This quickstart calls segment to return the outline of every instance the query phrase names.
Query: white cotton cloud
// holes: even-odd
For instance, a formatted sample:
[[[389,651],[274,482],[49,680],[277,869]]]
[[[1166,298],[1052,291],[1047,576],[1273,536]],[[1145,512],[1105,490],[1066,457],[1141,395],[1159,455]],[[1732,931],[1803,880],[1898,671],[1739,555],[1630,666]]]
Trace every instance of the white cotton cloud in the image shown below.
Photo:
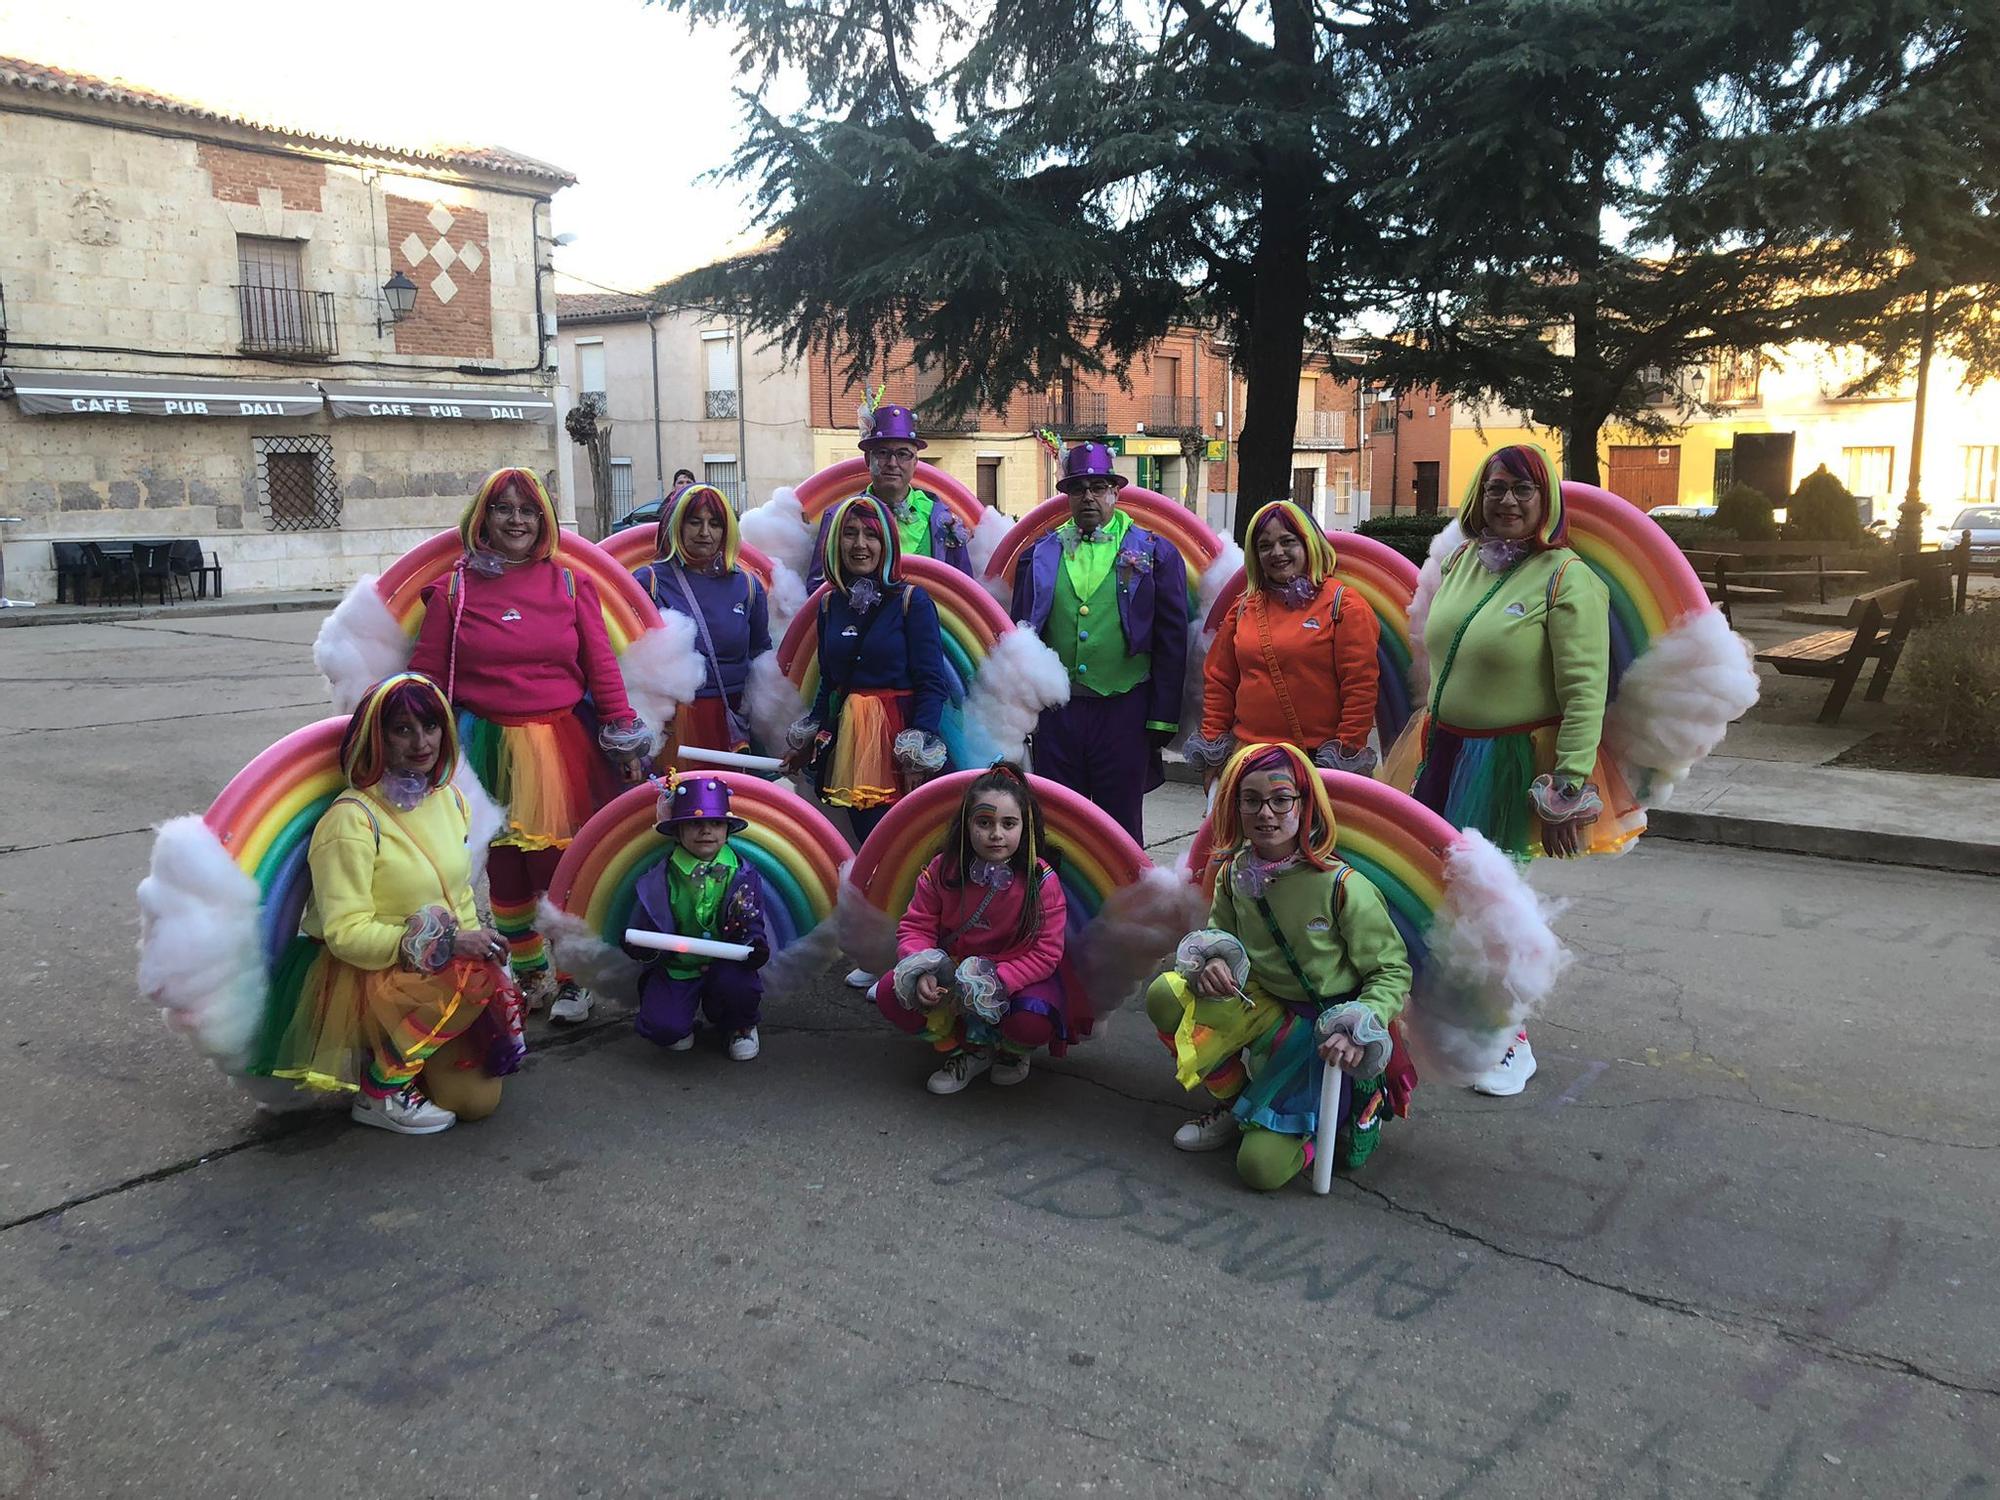
[[[691,618],[678,612],[666,612],[662,627],[648,630],[629,645],[618,661],[632,709],[655,731],[656,741],[670,723],[679,705],[693,699],[704,680],[704,662],[696,648],[698,630]]]
[[[1695,765],[1720,746],[1729,725],[1748,711],[1760,695],[1751,645],[1731,630],[1718,609],[1710,608],[1684,619],[1660,636],[1631,665],[1620,682],[1617,698],[1605,717],[1604,743],[1644,805],[1662,805]]]
[[[199,1051],[229,1072],[243,1068],[263,1024],[267,984],[260,937],[259,889],[198,815],[186,815],[163,824],[156,835],[149,872],[136,889],[140,920],[138,983],[143,998],[160,1008],[169,1027],[186,1035]]]
[[[809,576],[812,548],[817,528],[806,521],[795,490],[786,485],[775,490],[768,502],[744,512],[738,521],[742,539],[790,569],[802,578]]]
[[[370,686],[406,668],[413,653],[414,645],[376,591],[377,577],[369,573],[356,581],[318,630],[312,650],[314,665],[328,684],[331,704],[338,713],[351,713]]]
[[[1068,702],[1071,693],[1068,675],[1055,651],[1023,627],[1002,635],[969,686],[963,711],[963,722],[974,761],[980,765],[1002,758],[1021,763],[1026,753],[1026,743],[1042,711]]]

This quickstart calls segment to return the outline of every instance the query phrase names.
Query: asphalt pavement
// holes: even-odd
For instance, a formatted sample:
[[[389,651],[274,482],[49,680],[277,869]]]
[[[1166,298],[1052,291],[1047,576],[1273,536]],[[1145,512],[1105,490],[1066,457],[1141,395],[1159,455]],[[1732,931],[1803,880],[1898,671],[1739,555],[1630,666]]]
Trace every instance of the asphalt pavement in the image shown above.
[[[1168,1144],[1187,1107],[1142,1016],[1128,1015],[1018,1088],[926,1095],[926,1059],[833,979],[768,1003],[763,1058],[732,1065],[715,1045],[664,1055],[613,1016],[538,1043],[493,1120],[417,1141],[349,1127],[339,1114],[263,1120],[136,999],[133,899],[155,821],[200,807],[257,749],[323,712],[306,651],[316,614],[53,625],[0,639],[0,934],[8,1022],[0,1074],[0,1496],[467,1496],[1224,1494],[1360,1496],[1987,1496],[2000,1487],[2000,1100],[1992,879],[1651,840],[1620,861],[1537,870],[1577,960],[1533,1034],[1542,1070],[1521,1098],[1499,1101],[1427,1085],[1369,1165],[1328,1197],[1240,1190],[1226,1154],[1189,1158]],[[1149,805],[1149,831],[1164,859],[1192,827],[1193,792],[1167,787]]]

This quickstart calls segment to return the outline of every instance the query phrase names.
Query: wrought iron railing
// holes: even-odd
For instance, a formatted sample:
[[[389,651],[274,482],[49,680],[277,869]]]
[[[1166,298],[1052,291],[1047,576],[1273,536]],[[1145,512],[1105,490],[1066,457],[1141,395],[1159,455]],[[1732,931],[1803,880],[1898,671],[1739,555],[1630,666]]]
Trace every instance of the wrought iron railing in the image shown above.
[[[1299,449],[1348,448],[1349,413],[1343,410],[1315,411],[1300,413],[1294,441]]]
[[[303,358],[321,358],[338,353],[333,293],[240,284],[235,287],[242,324],[239,346],[240,352]]]
[[[1149,435],[1168,437],[1201,434],[1203,430],[1197,398],[1162,394],[1155,394],[1150,400],[1146,430]]]
[[[1108,398],[1104,392],[1074,391],[1067,394],[1058,391],[1042,393],[1029,399],[1029,423],[1036,428],[1049,428],[1064,437],[1098,437],[1108,434]]]
[[[740,414],[740,402],[739,391],[733,390],[708,390],[705,394],[705,416],[709,419],[734,419]]]

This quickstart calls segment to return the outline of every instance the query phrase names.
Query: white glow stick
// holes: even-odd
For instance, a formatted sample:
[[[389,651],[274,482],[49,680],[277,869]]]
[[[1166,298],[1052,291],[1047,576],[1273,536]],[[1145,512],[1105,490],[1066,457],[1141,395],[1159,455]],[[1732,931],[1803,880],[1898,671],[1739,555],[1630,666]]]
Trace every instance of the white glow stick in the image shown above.
[[[728,768],[773,774],[783,771],[784,763],[781,759],[691,746],[679,746],[677,752],[678,758]]]
[[[1342,1069],[1328,1062],[1324,1067],[1319,1101],[1312,1186],[1316,1195],[1330,1194],[1333,1172],[1338,1113],[1342,1082]]]
[[[635,929],[626,929],[625,940],[628,944],[664,952],[699,957],[741,961],[749,958],[753,951],[750,946],[676,934],[665,934]]]

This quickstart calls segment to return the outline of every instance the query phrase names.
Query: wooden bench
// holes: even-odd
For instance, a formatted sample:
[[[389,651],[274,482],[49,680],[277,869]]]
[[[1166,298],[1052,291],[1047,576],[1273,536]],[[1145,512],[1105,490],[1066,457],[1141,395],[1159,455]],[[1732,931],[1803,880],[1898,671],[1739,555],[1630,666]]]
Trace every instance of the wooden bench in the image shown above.
[[[1737,542],[1726,549],[1689,554],[1691,562],[1698,555],[1720,566],[1726,565],[1727,572],[1737,578],[1783,579],[1808,577],[1816,581],[1818,603],[1827,603],[1827,581],[1843,582],[1867,577],[1866,569],[1828,569],[1826,556],[1850,550],[1836,543],[1778,541],[1774,542]],[[1748,599],[1739,585],[1733,585],[1736,599]]]
[[[1864,698],[1868,701],[1881,701],[1916,613],[1914,581],[1905,581],[1855,597],[1847,618],[1848,628],[1818,632],[1757,652],[1756,661],[1772,665],[1781,674],[1829,679],[1833,683],[1817,721],[1827,724],[1836,723],[1862,670],[1872,658],[1877,664]]]
[[[1709,599],[1717,605],[1728,622],[1734,626],[1733,604],[1772,601],[1784,597],[1781,589],[1748,585],[1738,582],[1730,576],[1730,564],[1736,560],[1734,554],[1691,550],[1685,555],[1702,580]]]

